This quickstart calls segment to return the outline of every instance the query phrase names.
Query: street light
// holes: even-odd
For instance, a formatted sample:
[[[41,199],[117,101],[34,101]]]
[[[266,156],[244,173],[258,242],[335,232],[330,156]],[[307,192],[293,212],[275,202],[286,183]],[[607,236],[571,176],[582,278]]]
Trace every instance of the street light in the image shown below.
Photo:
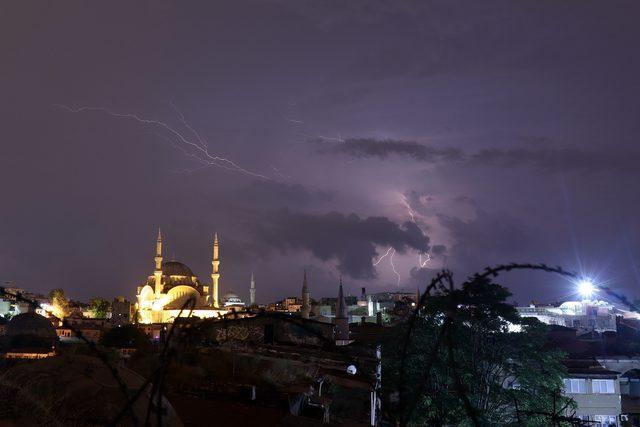
[[[586,299],[590,298],[597,290],[593,283],[589,280],[588,279],[584,279],[580,281],[577,284],[578,291],[583,298]]]

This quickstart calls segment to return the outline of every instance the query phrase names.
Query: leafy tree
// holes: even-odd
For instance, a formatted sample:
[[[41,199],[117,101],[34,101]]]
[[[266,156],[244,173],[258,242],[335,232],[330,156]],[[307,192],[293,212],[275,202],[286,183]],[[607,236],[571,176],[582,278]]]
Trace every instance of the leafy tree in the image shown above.
[[[56,317],[61,318],[67,317],[70,313],[69,301],[66,297],[63,289],[57,288],[49,292],[49,297],[51,301],[53,308],[53,313]]]
[[[147,336],[135,325],[124,325],[119,327],[115,327],[105,332],[101,338],[100,343],[101,344],[107,347],[124,348],[135,348],[139,351],[146,351],[150,349],[151,344]]]
[[[565,371],[561,361],[562,354],[546,348],[546,326],[534,319],[520,318],[514,307],[505,302],[511,295],[507,289],[484,278],[477,278],[464,284],[461,289],[443,290],[427,299],[416,317],[403,365],[402,360],[404,344],[408,333],[408,324],[402,324],[390,343],[383,346],[387,354],[383,357],[386,391],[388,396],[396,418],[403,425],[538,425],[557,425],[573,407],[573,402],[560,394]]]
[[[93,313],[93,318],[105,318],[109,312],[111,308],[111,303],[108,301],[100,297],[95,297],[90,300],[89,306],[89,310]]]

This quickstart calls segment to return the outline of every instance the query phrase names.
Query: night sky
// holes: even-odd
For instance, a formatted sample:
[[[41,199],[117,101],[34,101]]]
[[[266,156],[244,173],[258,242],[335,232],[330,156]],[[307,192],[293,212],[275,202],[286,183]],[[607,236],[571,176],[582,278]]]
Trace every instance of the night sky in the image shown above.
[[[639,295],[640,275],[636,266],[640,250],[640,146],[640,57],[638,53],[640,4],[635,1],[321,1],[250,1],[30,2],[25,0],[0,3],[0,280],[12,280],[25,289],[44,292],[62,286],[72,298],[134,296],[136,287],[152,272],[157,227],[165,234],[165,258],[184,262],[209,282],[212,234],[217,230],[221,240],[221,294],[232,290],[247,299],[251,271],[255,272],[259,303],[300,293],[303,268],[308,270],[312,297],[335,295],[340,274],[348,291],[397,289],[415,290],[442,267],[451,268],[458,279],[486,265],[515,261],[544,262],[584,272],[634,298]],[[574,287],[560,278],[536,273],[504,277],[518,303],[568,298]]]

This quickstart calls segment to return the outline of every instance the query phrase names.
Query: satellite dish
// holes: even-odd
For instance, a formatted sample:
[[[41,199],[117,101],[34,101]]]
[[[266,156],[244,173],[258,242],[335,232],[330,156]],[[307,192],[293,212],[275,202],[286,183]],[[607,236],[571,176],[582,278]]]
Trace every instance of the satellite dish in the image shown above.
[[[355,375],[357,371],[357,368],[353,365],[349,365],[346,370],[348,374],[353,375]]]

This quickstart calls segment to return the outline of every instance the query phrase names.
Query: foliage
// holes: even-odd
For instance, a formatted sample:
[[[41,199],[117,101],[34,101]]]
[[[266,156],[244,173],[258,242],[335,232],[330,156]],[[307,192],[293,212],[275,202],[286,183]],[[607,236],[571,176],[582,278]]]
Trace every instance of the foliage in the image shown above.
[[[456,425],[493,423],[503,425],[515,424],[538,425],[549,425],[549,414],[564,414],[566,409],[571,409],[572,401],[561,395],[564,368],[560,362],[562,353],[545,349],[546,327],[535,319],[521,319],[514,307],[505,301],[511,295],[507,289],[483,277],[477,277],[457,289],[441,290],[438,294],[428,297],[417,316],[405,361],[404,377],[400,378],[402,360],[397,350],[404,345],[407,325],[401,325],[393,341],[383,346],[387,353],[383,358],[387,396],[399,395],[394,409],[401,424],[422,425]]]
[[[144,352],[150,350],[151,344],[147,336],[135,325],[122,325],[124,326],[115,327],[105,332],[101,338],[100,343],[101,344],[107,347],[126,348],[135,348],[139,351]]]
[[[111,303],[108,301],[100,297],[95,297],[90,300],[89,309],[92,313],[94,318],[106,318],[111,308]]]
[[[64,289],[56,288],[49,293],[49,297],[51,301],[51,305],[53,306],[54,315],[59,318],[67,317],[70,313],[69,301],[65,295]]]

